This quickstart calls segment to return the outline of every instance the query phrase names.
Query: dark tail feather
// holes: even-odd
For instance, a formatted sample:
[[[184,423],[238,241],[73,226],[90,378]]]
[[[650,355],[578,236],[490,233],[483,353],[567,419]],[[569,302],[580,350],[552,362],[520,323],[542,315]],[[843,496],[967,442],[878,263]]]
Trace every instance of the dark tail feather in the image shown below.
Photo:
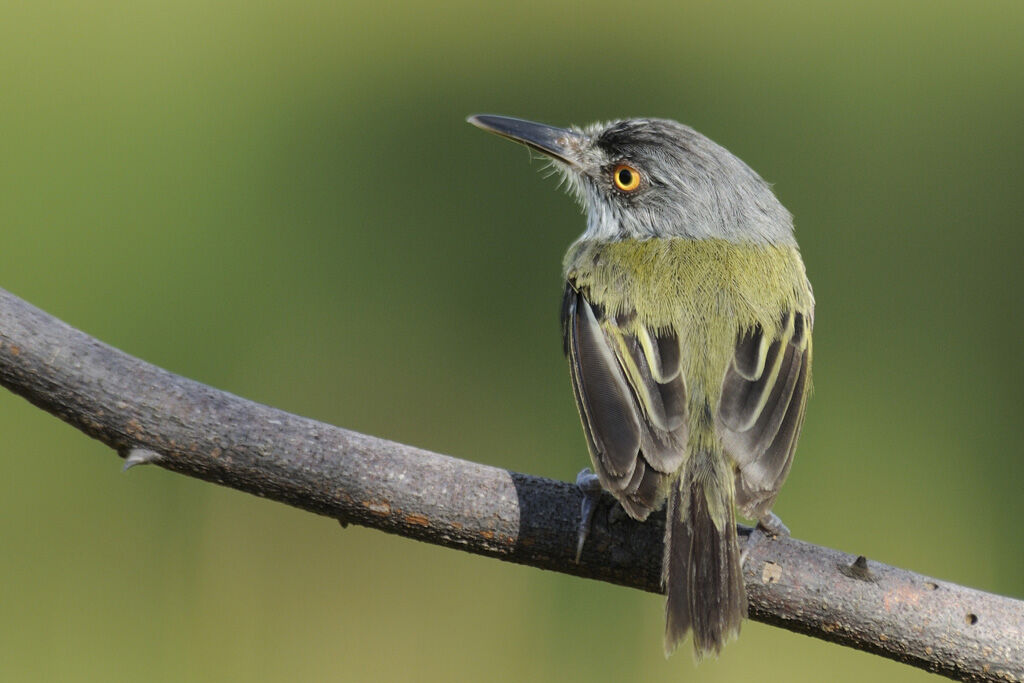
[[[666,654],[670,654],[692,628],[695,656],[698,661],[710,653],[718,654],[727,641],[738,635],[742,619],[747,616],[747,602],[739,556],[731,491],[732,479],[724,476],[694,476],[695,471],[710,475],[715,469],[713,458],[703,454],[690,462],[669,496],[663,574],[667,596],[665,644]],[[719,513],[720,526],[715,523],[712,510]]]
[[[691,618],[687,593],[687,569],[691,539],[689,528],[682,511],[681,481],[674,481],[667,505],[662,579],[667,596],[666,609],[666,627],[664,643],[666,657],[672,654],[691,628]]]

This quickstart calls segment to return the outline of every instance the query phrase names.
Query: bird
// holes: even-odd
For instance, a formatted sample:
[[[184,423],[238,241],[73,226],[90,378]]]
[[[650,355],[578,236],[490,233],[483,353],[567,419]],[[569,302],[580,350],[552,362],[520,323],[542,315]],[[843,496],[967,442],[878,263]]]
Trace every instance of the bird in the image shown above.
[[[550,160],[586,212],[586,228],[565,254],[562,331],[573,391],[594,470],[581,472],[579,486],[596,481],[634,520],[645,521],[652,512],[666,506],[662,583],[666,597],[665,652],[667,657],[691,631],[695,659],[717,654],[739,631],[748,609],[735,514],[757,522],[762,534],[789,534],[772,508],[791,467],[811,385],[814,297],[795,237],[792,217],[762,178],[739,158],[692,128],[665,118],[632,118],[580,127],[562,128],[511,117],[481,114],[466,119],[474,126],[527,146]]]

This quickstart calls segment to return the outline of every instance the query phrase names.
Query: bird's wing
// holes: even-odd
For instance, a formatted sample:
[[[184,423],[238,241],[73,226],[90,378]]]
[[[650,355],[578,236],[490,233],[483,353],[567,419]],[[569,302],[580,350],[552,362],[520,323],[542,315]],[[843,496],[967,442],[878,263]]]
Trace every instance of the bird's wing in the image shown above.
[[[634,314],[627,313],[609,316],[569,282],[565,291],[562,314],[564,348],[570,364],[572,385],[594,467],[604,488],[613,493],[632,517],[643,520],[663,502],[668,478],[682,465],[686,440],[686,391],[680,368],[680,342],[674,334],[648,329],[638,323]]]
[[[737,467],[737,504],[747,517],[758,519],[770,509],[789,471],[803,419],[806,399],[810,384],[812,311],[793,310],[784,313],[776,335],[765,334],[761,326],[756,326],[739,337],[734,356],[724,378],[719,413],[719,425],[724,447]]]

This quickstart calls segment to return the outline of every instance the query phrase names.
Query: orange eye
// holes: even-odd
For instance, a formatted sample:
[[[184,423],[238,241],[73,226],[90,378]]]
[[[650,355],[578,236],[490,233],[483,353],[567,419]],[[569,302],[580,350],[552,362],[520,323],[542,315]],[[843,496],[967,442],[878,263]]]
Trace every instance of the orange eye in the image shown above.
[[[641,180],[640,172],[632,167],[625,164],[618,164],[613,171],[613,178],[615,186],[620,190],[624,192],[630,192],[635,191],[639,187]]]

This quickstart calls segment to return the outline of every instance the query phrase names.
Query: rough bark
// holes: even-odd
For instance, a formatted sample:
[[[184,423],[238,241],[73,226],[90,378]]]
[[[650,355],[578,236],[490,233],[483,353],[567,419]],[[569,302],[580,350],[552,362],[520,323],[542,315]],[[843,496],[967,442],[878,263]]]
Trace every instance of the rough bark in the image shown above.
[[[663,516],[638,525],[608,499],[599,506],[580,561],[574,562],[581,496],[576,486],[461,460],[342,429],[258,404],[167,372],[106,345],[0,289],[0,384],[118,451],[129,465],[147,463],[275,500],[335,519],[500,559],[659,593]],[[1024,681],[1024,602],[967,588],[790,538],[762,540],[751,548],[744,568],[752,619],[870,652],[960,680],[981,681]]]

